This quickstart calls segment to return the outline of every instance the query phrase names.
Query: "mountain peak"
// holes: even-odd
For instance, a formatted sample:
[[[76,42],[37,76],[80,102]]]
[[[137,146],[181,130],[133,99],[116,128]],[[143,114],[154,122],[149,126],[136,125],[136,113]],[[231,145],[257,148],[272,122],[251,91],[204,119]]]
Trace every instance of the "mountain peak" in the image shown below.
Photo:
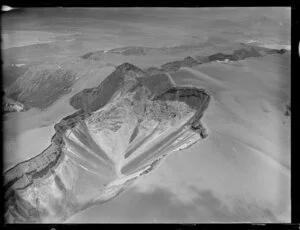
[[[145,73],[142,70],[135,66],[126,62],[116,67],[116,70],[114,71],[105,79],[97,86],[92,88],[83,90],[73,96],[70,100],[70,105],[77,109],[83,109],[86,111],[94,111],[99,109],[105,105],[111,99],[115,92],[116,92],[122,88],[129,82],[135,82],[137,78],[145,77]]]
[[[119,65],[116,67],[116,71],[123,71],[121,72],[128,71],[132,71],[143,72],[142,70],[135,66],[127,62],[126,62],[124,63],[123,63]]]

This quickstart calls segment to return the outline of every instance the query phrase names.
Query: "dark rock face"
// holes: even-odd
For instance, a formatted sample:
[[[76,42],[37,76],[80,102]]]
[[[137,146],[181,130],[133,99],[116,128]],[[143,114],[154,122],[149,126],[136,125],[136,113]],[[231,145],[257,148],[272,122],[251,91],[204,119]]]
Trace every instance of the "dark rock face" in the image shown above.
[[[193,58],[189,56],[183,59],[183,60],[171,62],[165,64],[161,66],[161,69],[167,72],[174,72],[178,71],[181,67],[192,67],[200,64],[202,63]]]
[[[120,48],[117,48],[106,51],[100,50],[102,51],[90,52],[81,56],[82,59],[86,59],[93,60],[97,61],[102,59],[102,55],[106,53],[111,54],[121,55],[128,56],[143,56],[148,54],[151,50],[155,50],[155,48],[141,47],[124,47]]]
[[[216,61],[223,61],[227,60],[232,61],[236,61],[243,60],[247,58],[256,57],[260,57],[266,54],[273,54],[277,53],[280,54],[284,54],[286,51],[282,49],[280,50],[274,50],[266,48],[256,47],[246,47],[248,48],[243,48],[236,50],[231,54],[217,53],[207,56],[197,56],[194,58],[189,56],[181,60],[165,63],[165,64],[161,66],[161,70],[165,71],[166,72],[174,72],[178,71],[181,67],[192,67],[200,64],[205,63]]]
[[[208,56],[196,56],[195,59],[201,63],[206,63],[210,62]]]
[[[212,55],[211,55],[208,57],[209,61],[223,61],[227,59],[227,60],[234,61],[242,60],[246,58],[254,57],[258,57],[262,56],[259,52],[252,47],[249,49],[251,50],[247,49],[239,49],[234,51],[233,54],[227,54],[219,53]]]
[[[123,48],[118,48],[110,50],[107,52],[110,53],[121,54],[127,56],[132,56],[130,55],[138,56],[142,56],[147,54],[150,50],[150,48],[144,47],[125,47]]]
[[[258,57],[262,56],[257,50],[252,47],[251,46],[250,50],[245,49],[241,49],[234,51],[232,57],[233,55],[232,60],[242,60],[246,58],[253,57]]]
[[[18,102],[18,104],[12,103],[3,103],[3,112],[20,112],[25,111],[23,105],[19,104]]]
[[[288,51],[287,50],[283,49],[278,49],[280,50],[274,49],[270,49],[265,52],[268,54],[284,54]]]
[[[159,100],[163,101],[168,100],[174,101],[172,100],[185,102],[187,104],[192,108],[197,109],[197,113],[195,113],[193,121],[191,124],[191,128],[198,131],[202,138],[206,138],[207,134],[205,129],[202,125],[200,121],[202,117],[204,112],[208,107],[210,100],[210,95],[206,90],[202,89],[193,88],[181,87],[174,87],[163,93],[162,94],[155,97],[154,100]]]
[[[87,53],[81,56],[81,58],[85,59],[89,59],[93,54],[93,52],[88,52],[90,53]]]
[[[144,86],[150,91],[152,96],[154,96],[166,91],[171,88],[175,86],[175,84],[170,76],[166,74],[157,74],[159,75],[150,76],[138,79],[138,82]]]
[[[186,87],[174,87],[170,89],[161,94],[156,96],[153,100],[170,101],[182,101],[188,104],[191,108],[198,109],[200,105],[208,105],[209,103],[210,98],[209,93],[205,90],[196,88]],[[202,110],[205,111],[206,107]]]
[[[135,66],[129,63],[124,63],[116,67],[116,70],[118,74],[125,74],[130,75],[132,74],[137,76],[135,77],[140,77],[144,74],[142,70]]]
[[[279,52],[277,53],[282,54],[284,54],[288,51],[285,49],[281,49],[277,51]]]
[[[215,61],[223,61],[227,59],[231,60],[232,59],[232,55],[225,54],[221,53],[215,53],[217,54],[210,55],[208,58],[210,62]]]
[[[189,67],[193,67],[193,66],[201,64],[202,63],[190,56],[187,56],[189,57],[184,58],[183,62],[184,64],[185,65]]]
[[[287,104],[286,106],[286,110],[284,114],[286,115],[284,116],[290,116],[291,114],[291,108],[290,104]]]
[[[103,107],[111,98],[115,92],[123,86],[125,81],[130,80],[134,80],[141,77],[145,76],[144,72],[140,69],[129,63],[125,63],[118,66],[115,71],[108,76],[100,85],[94,88],[86,89],[80,92],[73,96],[70,100],[70,105],[77,109],[82,109],[88,112],[91,112]]]
[[[100,61],[102,59],[102,55],[105,53],[102,51],[97,51],[95,52],[90,52],[81,56],[82,59],[92,60],[96,61]]]
[[[175,72],[179,70],[181,66],[182,62],[180,61],[173,61],[175,62],[170,62],[166,63],[161,66],[161,69],[167,72]]]

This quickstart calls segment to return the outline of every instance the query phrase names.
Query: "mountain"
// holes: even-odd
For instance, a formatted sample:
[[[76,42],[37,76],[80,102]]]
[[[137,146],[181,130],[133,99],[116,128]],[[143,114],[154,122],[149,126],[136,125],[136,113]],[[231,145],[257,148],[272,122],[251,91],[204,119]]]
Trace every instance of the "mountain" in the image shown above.
[[[28,107],[33,107],[43,109],[49,106],[63,95],[70,92],[72,86],[77,79],[77,74],[70,70],[64,69],[57,69],[45,68],[37,66],[33,66],[26,71],[24,75],[20,77],[12,84],[6,89],[7,96],[15,100],[19,101]]]
[[[211,61],[223,61],[227,59],[227,60],[234,61],[242,60],[246,58],[255,57],[260,57],[263,55],[257,50],[259,50],[258,48],[256,49],[253,47],[243,48],[242,49],[234,50],[232,54],[217,53],[212,55],[208,56],[208,60]]]
[[[230,41],[224,38],[214,36],[210,36],[207,40],[203,42],[199,42],[188,44],[183,44],[175,46],[169,47],[160,47],[156,48],[152,47],[145,47],[139,46],[123,47],[107,50],[102,50],[88,53],[81,56],[82,59],[87,60],[101,61],[106,57],[104,56],[111,54],[119,56],[136,56],[159,55],[177,56],[186,53],[191,53],[195,54],[200,53],[195,56],[200,56],[200,54],[204,54],[208,57],[208,56],[217,54],[216,50],[223,50],[247,53],[249,54],[243,54],[243,58],[250,57],[257,57],[258,53],[265,56],[266,52],[264,51],[274,53],[279,51],[258,46],[241,43],[237,44]],[[232,53],[233,57],[242,54]],[[236,60],[236,58],[232,58]]]
[[[165,63],[165,64],[161,66],[162,70],[169,72],[175,72],[179,70],[181,66],[182,67],[193,67],[193,66],[201,64],[203,62],[198,61],[195,59],[189,56],[182,60],[176,61]]]
[[[79,59],[75,59],[68,60],[53,60],[45,62],[41,62],[30,65],[22,75],[17,77],[15,81],[6,87],[4,89],[6,96],[12,99],[21,102],[27,108],[37,108],[43,110],[52,105],[64,95],[71,93],[73,89],[73,85],[80,79],[87,79],[98,74],[105,64],[88,60]]]
[[[2,71],[3,81],[3,87],[7,87],[11,85],[13,83],[21,76],[25,73],[28,68],[28,66],[24,65],[16,66],[18,65],[3,65]]]
[[[103,55],[105,52],[101,50],[102,51],[90,52],[85,54],[81,56],[82,59],[93,60],[97,61],[101,60],[102,53]]]
[[[183,45],[171,48],[128,47],[114,49],[106,52],[100,51],[88,53],[78,58],[73,60],[40,63],[28,66],[6,68],[6,85],[5,90],[7,97],[20,102],[27,108],[32,108],[45,109],[53,104],[65,94],[71,93],[72,87],[79,79],[93,76],[105,65],[107,66],[111,63],[101,62],[105,55],[114,53],[120,55],[140,55],[142,53],[150,55],[150,52],[162,52],[168,54],[170,50],[178,50],[175,52],[182,50],[201,49],[201,46],[195,44],[193,45]],[[149,67],[143,70],[141,69],[136,70],[132,65],[128,64],[119,66],[117,73],[106,79],[111,79],[116,83],[109,86],[113,89],[108,88],[99,90],[100,88],[87,89],[73,97],[70,104],[76,109],[82,107],[82,100],[94,101],[96,108],[100,102],[104,105],[108,99],[112,96],[112,92],[123,85],[123,80],[118,77],[126,72],[129,77],[141,77],[146,75],[150,76],[166,73],[178,72],[181,67],[192,67],[203,63],[219,61],[238,61],[253,57],[259,57],[272,54],[284,54],[289,51],[282,49],[273,49],[243,44],[230,48],[231,52],[219,52],[204,56],[200,55],[188,56],[182,59],[171,61],[164,64],[159,67]],[[103,92],[101,102],[93,100],[99,97],[99,92]],[[131,73],[125,68],[132,69]],[[133,72],[136,76],[130,76]],[[83,96],[89,93],[89,97]]]
[[[128,56],[142,56],[146,55],[151,51],[159,51],[159,48],[154,48],[144,47],[135,46],[131,47],[125,47],[117,48],[105,51],[103,50],[94,52],[90,52],[81,56],[82,59],[99,60],[101,60],[101,56],[105,54],[114,54]]]
[[[107,51],[109,52],[107,53],[120,54],[127,56],[131,55],[140,56],[146,55],[148,52],[152,50],[152,48],[144,47],[121,47],[123,48],[118,48]]]
[[[218,61],[236,61],[243,60],[247,58],[260,57],[271,54],[284,54],[289,51],[282,49],[272,49],[261,47],[250,46],[241,44],[242,48],[237,49],[233,50],[232,54],[224,53],[219,52],[208,56],[197,56],[193,57],[189,56],[181,60],[171,61],[173,62],[168,62],[162,65],[160,69],[153,67],[147,68],[145,71],[151,75],[156,74],[163,72],[177,72],[182,67],[191,67],[199,65],[203,63]]]
[[[101,204],[114,198],[128,187],[144,174],[148,173],[159,165],[165,157],[176,151],[188,148],[199,141],[207,137],[208,133],[201,120],[210,102],[210,94],[205,90],[194,87],[177,87],[168,74],[148,76],[139,68],[128,63],[121,64],[97,87],[81,91],[70,99],[70,103],[77,111],[63,119],[54,126],[55,132],[51,140],[51,144],[40,154],[33,158],[18,164],[4,173],[5,200],[5,218],[8,223],[26,223],[61,222],[78,212],[96,204]]]
[[[86,89],[74,95],[70,100],[70,105],[77,109],[83,109],[87,108],[93,111],[102,107],[110,100],[114,93],[124,86],[125,82],[130,80],[134,81],[137,78],[142,77],[145,75],[142,70],[137,67],[133,65],[128,63],[123,64],[118,66],[115,71],[108,76],[98,87]]]

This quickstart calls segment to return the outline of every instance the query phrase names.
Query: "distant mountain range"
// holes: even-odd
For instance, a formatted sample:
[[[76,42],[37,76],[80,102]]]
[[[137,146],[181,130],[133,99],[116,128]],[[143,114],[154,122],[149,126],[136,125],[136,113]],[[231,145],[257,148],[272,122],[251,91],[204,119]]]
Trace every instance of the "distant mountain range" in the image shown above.
[[[150,55],[153,52],[157,52],[167,54],[174,52],[179,52],[183,50],[201,50],[202,46],[196,45],[182,45],[175,47],[154,48],[144,47],[126,47],[114,49],[106,51],[98,51],[85,54],[75,61],[61,65],[40,64],[27,67],[25,72],[22,76],[16,77],[14,81],[10,82],[9,86],[5,88],[5,92],[6,96],[21,103],[27,108],[33,108],[45,109],[51,105],[63,95],[71,92],[73,86],[77,80],[85,76],[92,69],[94,69],[98,60],[100,60],[107,54],[130,56]],[[284,54],[290,51],[283,49],[273,49],[245,44],[239,44],[230,52],[220,52],[211,54],[206,56],[200,55],[188,56],[180,60],[176,60],[162,64],[160,67],[149,67],[140,72],[140,76],[153,76],[158,74],[178,71],[182,67],[191,67],[205,63],[220,61],[237,61],[247,59],[245,58],[259,57],[271,54]],[[72,99],[71,104],[76,108],[79,99]],[[222,41],[222,39],[211,38],[207,43],[214,41],[217,43]],[[106,95],[110,95],[113,90],[109,89],[102,89],[107,91]],[[85,94],[93,89],[87,89],[81,94]],[[91,100],[90,98],[80,97],[86,100]],[[98,97],[96,92],[92,97]],[[13,67],[15,68],[24,68],[23,67]],[[118,68],[117,71],[123,71]],[[99,66],[95,68],[101,68]],[[92,63],[87,61],[92,61]]]
[[[217,53],[206,56],[193,56],[195,57],[188,56],[183,59],[170,62],[161,65],[161,68],[151,67],[144,70],[151,75],[162,72],[171,72],[178,71],[182,67],[192,67],[204,63],[216,61],[236,61],[243,60],[247,58],[264,56],[270,54],[283,54],[289,51],[282,49],[273,49],[262,47],[257,46],[253,46],[241,43],[231,54],[225,53]],[[152,52],[159,52],[168,53],[171,49],[174,53],[176,49],[177,50],[191,48],[195,47],[202,48],[197,45],[184,45],[180,46],[167,48],[160,48],[138,47],[127,47],[103,51],[92,52],[80,57],[84,59],[95,60],[101,60],[103,55],[108,54],[112,54],[128,56],[138,56],[150,54]],[[210,43],[211,39],[207,42]]]

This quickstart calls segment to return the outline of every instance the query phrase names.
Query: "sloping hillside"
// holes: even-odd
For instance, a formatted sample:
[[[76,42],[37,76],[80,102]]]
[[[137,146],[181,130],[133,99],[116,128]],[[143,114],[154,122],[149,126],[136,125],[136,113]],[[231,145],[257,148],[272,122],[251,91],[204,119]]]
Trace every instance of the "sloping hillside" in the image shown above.
[[[50,106],[64,95],[69,93],[72,91],[72,87],[80,78],[88,78],[95,75],[105,64],[97,63],[90,61],[84,61],[81,59],[70,59],[72,60],[56,61],[51,61],[39,63],[30,66],[24,74],[20,76],[10,85],[4,89],[7,97],[18,101],[24,104],[27,109],[32,108],[44,109]]]
[[[49,106],[63,95],[69,93],[73,84],[77,79],[77,74],[70,70],[62,69],[34,69],[37,67],[32,67],[21,77],[14,82],[6,91],[7,96],[24,104],[28,108],[33,107],[43,109]]]
[[[73,96],[70,100],[70,104],[76,109],[88,109],[92,111],[96,109],[100,108],[108,102],[111,98],[114,93],[119,89],[124,86],[124,81],[130,79],[134,80],[137,78],[145,76],[142,70],[128,63],[124,63],[116,68],[116,70],[111,74],[98,86],[94,88],[86,89],[80,92]]]

